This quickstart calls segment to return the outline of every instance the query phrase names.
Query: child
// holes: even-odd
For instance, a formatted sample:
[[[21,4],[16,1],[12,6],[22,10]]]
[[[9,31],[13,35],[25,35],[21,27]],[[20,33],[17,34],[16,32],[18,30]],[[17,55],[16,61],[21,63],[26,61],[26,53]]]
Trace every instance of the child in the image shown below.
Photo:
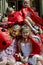
[[[23,0],[23,6],[21,10],[21,14],[22,12],[21,16],[22,15],[24,19],[28,16],[37,24],[41,25],[43,21],[32,9],[31,7],[30,9],[30,0]]]
[[[34,11],[30,8],[30,0],[23,0],[23,8],[19,11],[23,18],[24,19],[24,23],[25,23],[30,26],[29,27],[32,29],[32,31],[34,31],[35,32],[35,34],[38,33],[38,30],[36,30],[33,26],[33,25],[37,25],[37,24],[35,24],[36,23],[36,19],[35,19],[36,18],[35,15],[34,16],[32,16],[35,19],[35,21],[31,18],[31,15],[33,15],[33,12],[31,12],[31,10]],[[37,23],[39,22],[37,21]],[[29,8],[30,8],[30,9]],[[34,17],[35,17],[35,18]]]
[[[16,39],[12,40],[11,36],[10,36],[8,31],[6,29],[0,28],[0,65],[12,65],[16,64],[16,62],[13,56],[15,54],[16,48],[16,40],[14,40]],[[18,25],[17,27],[18,31],[20,27]],[[16,37],[18,35],[16,32],[16,35],[14,34]]]
[[[36,41],[32,38],[33,37],[33,35],[31,35],[31,31],[30,31],[30,28],[28,26],[24,26],[22,27],[22,39],[20,39],[21,41],[19,42],[19,54],[18,55],[20,59],[19,59],[22,63],[28,63],[33,65],[40,65],[40,64],[43,65],[41,64],[43,60],[43,57],[40,56],[40,47],[37,41]],[[39,64],[40,63],[40,64]]]

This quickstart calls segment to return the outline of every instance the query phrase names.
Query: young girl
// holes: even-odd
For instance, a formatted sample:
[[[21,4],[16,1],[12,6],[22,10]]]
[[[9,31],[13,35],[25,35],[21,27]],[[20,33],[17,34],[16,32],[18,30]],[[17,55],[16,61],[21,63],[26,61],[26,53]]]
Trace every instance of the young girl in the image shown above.
[[[24,23],[28,24],[31,29],[36,33],[38,33],[38,29],[37,31],[33,26],[33,25],[38,25],[39,24],[40,26],[39,22],[40,24],[40,20],[43,21],[34,11],[30,8],[30,0],[23,0],[23,7],[20,11],[20,13],[22,16],[25,22]],[[38,27],[39,26],[37,26],[37,27]],[[35,23],[36,23],[36,24],[35,24]]]
[[[43,57],[42,56],[40,56],[40,46],[39,46],[38,41],[35,41],[33,37],[34,35],[31,34],[30,28],[28,26],[24,26],[22,27],[22,39],[20,39],[21,41],[19,42],[19,54],[18,55],[20,59],[19,59],[22,63],[28,63],[33,65],[40,65],[40,64],[43,65],[41,64],[43,62]],[[40,63],[40,64],[39,63]]]

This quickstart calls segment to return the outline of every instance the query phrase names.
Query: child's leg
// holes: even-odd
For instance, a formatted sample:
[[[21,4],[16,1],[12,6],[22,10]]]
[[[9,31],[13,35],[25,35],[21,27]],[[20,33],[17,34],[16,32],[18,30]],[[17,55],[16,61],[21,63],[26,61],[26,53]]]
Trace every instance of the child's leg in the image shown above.
[[[43,65],[43,57],[41,56],[38,57],[38,61],[40,61]]]
[[[43,64],[43,57],[39,55],[34,55],[33,57],[33,61],[35,58],[36,65],[38,65],[41,64],[39,65]]]
[[[29,26],[32,31],[33,29],[33,31],[35,34],[39,32],[31,25],[30,20],[29,22],[26,18],[25,20],[25,23]]]
[[[31,18],[27,16],[26,18],[31,24],[35,25],[35,24]]]
[[[17,62],[13,65],[22,65],[22,63],[18,61],[19,62],[15,61]]]

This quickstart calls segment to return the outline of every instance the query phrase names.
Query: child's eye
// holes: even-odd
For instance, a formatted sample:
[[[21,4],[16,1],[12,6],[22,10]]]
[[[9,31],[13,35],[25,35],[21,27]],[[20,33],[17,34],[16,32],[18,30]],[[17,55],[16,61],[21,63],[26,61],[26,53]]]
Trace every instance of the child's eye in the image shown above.
[[[28,2],[24,2],[24,4],[28,4]]]

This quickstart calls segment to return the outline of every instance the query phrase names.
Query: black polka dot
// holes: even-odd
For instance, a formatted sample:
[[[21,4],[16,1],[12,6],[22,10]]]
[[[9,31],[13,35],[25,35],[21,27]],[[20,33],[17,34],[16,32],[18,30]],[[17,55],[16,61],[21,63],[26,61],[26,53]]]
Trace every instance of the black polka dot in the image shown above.
[[[2,45],[6,45],[6,42],[4,41],[3,40]]]
[[[1,28],[3,29],[0,31],[5,32],[6,31],[5,28]]]

